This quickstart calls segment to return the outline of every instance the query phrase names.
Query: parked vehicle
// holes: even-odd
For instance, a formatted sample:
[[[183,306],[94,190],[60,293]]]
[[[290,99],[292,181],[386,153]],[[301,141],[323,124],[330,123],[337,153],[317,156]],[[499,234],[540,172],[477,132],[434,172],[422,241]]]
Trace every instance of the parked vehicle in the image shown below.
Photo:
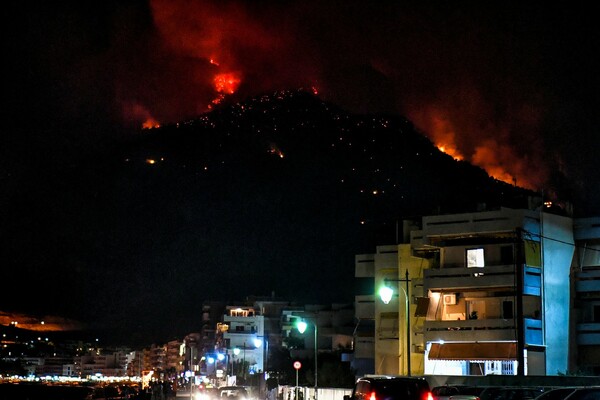
[[[535,400],[563,400],[571,393],[576,390],[576,387],[562,387],[560,388],[556,388],[548,390],[536,397]]]
[[[220,398],[223,400],[250,400],[250,396],[248,392],[245,387],[241,386],[224,386],[219,388]]]
[[[344,395],[344,400],[433,400],[430,388],[428,383],[423,377],[405,377],[381,375],[367,375],[360,378],[356,381],[351,395]]]
[[[449,397],[449,400],[480,400],[480,397],[477,395],[461,394],[457,394],[459,395],[454,395]]]
[[[479,394],[486,388],[484,387],[465,385],[443,385],[432,388],[431,392],[434,400],[460,400],[458,399],[467,400],[474,400],[478,399]],[[465,395],[465,397],[461,397],[461,395]]]
[[[598,387],[583,387],[575,389],[571,394],[564,398],[564,400],[600,400],[600,386]]]
[[[480,400],[533,400],[544,392],[544,389],[539,387],[488,387],[480,393]]]

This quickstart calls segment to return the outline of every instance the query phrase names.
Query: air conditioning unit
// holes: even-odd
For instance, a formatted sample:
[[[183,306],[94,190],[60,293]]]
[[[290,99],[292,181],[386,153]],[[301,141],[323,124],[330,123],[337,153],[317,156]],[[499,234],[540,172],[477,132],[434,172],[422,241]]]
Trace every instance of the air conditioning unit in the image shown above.
[[[445,294],[443,297],[444,306],[445,305],[456,305],[456,294]]]

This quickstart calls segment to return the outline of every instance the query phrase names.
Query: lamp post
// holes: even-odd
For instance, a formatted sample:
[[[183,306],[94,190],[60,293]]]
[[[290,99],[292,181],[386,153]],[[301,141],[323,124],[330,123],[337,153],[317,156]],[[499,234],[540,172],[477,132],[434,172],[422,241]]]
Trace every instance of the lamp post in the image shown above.
[[[240,351],[239,347],[235,347],[233,350],[233,354],[234,356],[232,360],[232,375],[237,375],[236,371],[234,371],[235,356],[238,356],[240,352]],[[236,369],[239,370],[239,368]]]
[[[243,379],[245,385],[246,383],[246,370],[245,357],[246,345],[246,341],[244,341],[243,344],[243,361],[242,365],[243,371]]]
[[[268,359],[268,349],[269,345],[268,336],[255,335],[254,344],[257,349],[262,346],[262,366],[261,364],[262,375],[259,383],[260,385],[260,390],[262,394],[266,389],[267,369]]]
[[[318,398],[318,362],[317,358],[318,352],[318,330],[316,318],[315,317],[314,326],[314,360],[315,366],[314,371],[314,384],[315,400],[319,399]],[[307,327],[307,323],[303,320],[297,322],[296,326],[299,332],[302,334],[304,333]]]
[[[409,295],[410,291],[409,284],[410,280],[409,277],[408,268],[405,275],[405,279],[390,279],[386,278],[383,280],[387,283],[378,291],[381,299],[385,304],[389,303],[393,295],[394,290],[389,286],[388,287],[387,282],[406,282],[406,291],[402,286],[398,285],[399,288],[404,292],[405,298],[405,307],[406,329],[406,348],[407,372],[407,376],[411,376],[411,339],[410,326],[409,303]]]

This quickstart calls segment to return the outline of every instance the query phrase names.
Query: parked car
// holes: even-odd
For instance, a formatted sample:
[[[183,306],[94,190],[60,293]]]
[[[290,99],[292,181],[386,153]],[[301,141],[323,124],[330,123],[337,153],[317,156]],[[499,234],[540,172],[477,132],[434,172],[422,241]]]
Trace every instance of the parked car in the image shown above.
[[[563,400],[571,393],[576,390],[576,387],[562,387],[560,388],[554,388],[546,391],[534,399],[536,400]]]
[[[219,388],[219,397],[223,400],[250,400],[250,396],[248,392],[245,387],[241,386],[224,386]]]
[[[462,399],[465,400],[478,398],[479,394],[483,391],[484,387],[465,385],[443,385],[441,386],[437,386],[431,389],[432,395],[434,400],[450,400],[453,398],[456,400]],[[462,397],[459,395],[467,395],[467,397]]]
[[[480,393],[480,400],[533,400],[544,392],[544,389],[539,387],[488,387]]]
[[[344,400],[433,400],[429,384],[423,377],[405,377],[381,375],[367,375],[358,379],[355,383],[351,395],[344,395]]]
[[[600,386],[598,387],[583,387],[575,389],[571,394],[564,398],[564,400],[600,400]]]

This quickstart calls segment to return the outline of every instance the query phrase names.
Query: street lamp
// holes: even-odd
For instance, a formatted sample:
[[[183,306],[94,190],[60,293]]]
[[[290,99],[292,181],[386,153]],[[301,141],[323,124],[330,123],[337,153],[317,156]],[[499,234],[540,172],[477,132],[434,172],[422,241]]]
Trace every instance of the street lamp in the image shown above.
[[[232,362],[232,375],[237,375],[237,372],[238,370],[239,372],[239,368],[236,368],[236,371],[234,371],[234,367],[235,359],[236,356],[239,356],[240,351],[239,347],[235,347],[233,350],[233,354],[234,356]]]
[[[260,370],[262,371],[262,375],[260,381],[260,390],[262,394],[266,389],[266,381],[268,377],[268,372],[267,367],[268,361],[269,341],[267,336],[256,335],[254,339],[254,344],[256,348],[260,348],[262,345],[262,361]]]
[[[318,350],[318,329],[316,319],[313,324],[314,326],[314,364],[315,362],[314,382],[315,400],[317,400],[318,396],[318,364],[317,360]],[[296,323],[297,330],[302,334],[304,333],[307,327],[307,323],[303,320],[301,320]]]
[[[384,304],[388,304],[391,301],[394,291],[387,283],[390,282],[406,282],[406,291],[402,286],[398,285],[399,288],[404,292],[405,298],[405,307],[406,329],[406,355],[408,376],[411,376],[411,339],[410,326],[409,303],[409,295],[410,291],[409,284],[410,280],[409,277],[408,268],[406,271],[405,279],[390,279],[386,278],[384,279],[385,285],[380,288],[379,293],[380,297]]]

